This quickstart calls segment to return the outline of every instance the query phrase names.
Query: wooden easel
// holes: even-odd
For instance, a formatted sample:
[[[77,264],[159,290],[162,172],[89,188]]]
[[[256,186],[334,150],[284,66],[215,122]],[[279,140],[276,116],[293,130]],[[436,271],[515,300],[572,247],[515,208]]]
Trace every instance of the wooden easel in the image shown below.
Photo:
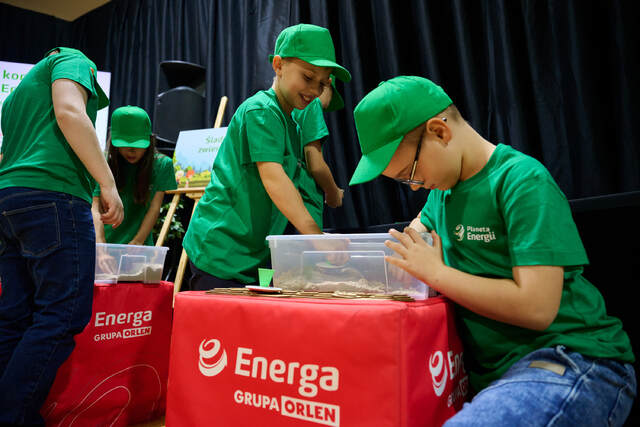
[[[171,190],[164,192],[167,194],[173,194],[173,197],[155,246],[162,246],[167,234],[181,196],[183,194],[195,201],[191,215],[192,216],[199,200],[204,193],[206,187],[195,187],[193,188],[183,188],[175,190]],[[180,291],[182,282],[188,259],[186,252],[183,248],[181,255],[174,284],[174,295]],[[221,126],[222,121],[228,98],[224,96],[221,98],[213,128],[217,128]]]

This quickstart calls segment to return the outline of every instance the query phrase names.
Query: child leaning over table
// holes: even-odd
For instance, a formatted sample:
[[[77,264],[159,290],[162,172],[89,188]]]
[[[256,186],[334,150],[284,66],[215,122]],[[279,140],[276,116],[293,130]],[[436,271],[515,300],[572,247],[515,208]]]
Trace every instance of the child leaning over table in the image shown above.
[[[344,105],[344,101],[335,86],[335,76],[331,74],[331,84],[325,86],[322,94],[303,110],[293,110],[292,116],[299,127],[302,149],[301,159],[304,165],[299,171],[297,179],[298,188],[305,206],[320,228],[323,229],[323,214],[325,201],[330,208],[336,208],[342,205],[344,190],[338,187],[331,171],[324,159],[322,151],[322,145],[329,133],[323,115],[323,111],[329,112],[341,109]]]
[[[382,174],[413,187],[431,189],[420,218],[421,224],[431,232],[435,245],[427,245],[413,228],[407,227],[403,232],[389,231],[399,242],[386,242],[401,257],[386,260],[417,277],[455,302],[460,334],[465,348],[465,364],[476,397],[445,424],[490,426],[539,425],[586,426],[623,425],[636,395],[636,377],[631,363],[635,360],[629,341],[620,321],[606,314],[603,298],[597,289],[582,276],[582,266],[588,262],[565,196],[542,164],[504,144],[495,145],[484,139],[464,120],[443,89],[425,78],[401,76],[383,83],[363,98],[353,113],[363,154],[350,184],[364,183]]]
[[[276,42],[275,51],[271,58],[276,77],[271,88],[257,93],[243,102],[233,116],[213,165],[211,180],[195,210],[183,242],[191,263],[192,276],[189,287],[198,290],[257,283],[258,268],[267,266],[270,253],[265,239],[268,234],[282,234],[289,221],[301,234],[319,234],[321,230],[307,210],[292,180],[297,172],[301,147],[296,125],[291,116],[293,109],[305,109],[329,84],[329,77],[332,72],[342,81],[349,81],[351,77],[348,71],[336,63],[333,42],[327,29],[313,25],[301,24],[283,29]]]
[[[3,158],[0,167],[0,274],[2,278],[2,292],[0,298],[0,425],[45,425],[40,410],[50,390],[59,368],[70,355],[75,345],[74,336],[80,333],[91,318],[95,267],[95,239],[91,210],[91,192],[94,178],[102,190],[101,203],[105,211],[101,216],[101,221],[117,226],[123,219],[123,210],[113,177],[102,154],[94,126],[98,109],[108,106],[108,99],[98,84],[96,65],[79,50],[59,46],[51,50],[28,72],[2,105]]]
[[[94,188],[92,210],[97,242],[153,246],[154,243],[151,232],[157,220],[163,200],[165,191],[177,189],[172,159],[156,151],[155,145],[156,137],[151,132],[151,122],[145,110],[136,106],[124,106],[118,108],[112,113],[110,138],[108,144],[107,161],[115,179],[124,208],[124,220],[117,229],[100,221],[100,187]]]

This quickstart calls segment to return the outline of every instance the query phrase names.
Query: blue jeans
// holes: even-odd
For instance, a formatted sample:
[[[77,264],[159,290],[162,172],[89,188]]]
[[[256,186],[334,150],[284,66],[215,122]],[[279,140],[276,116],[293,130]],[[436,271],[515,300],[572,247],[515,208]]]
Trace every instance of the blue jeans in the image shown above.
[[[75,345],[73,337],[84,329],[91,317],[95,261],[95,236],[90,206],[86,201],[67,194],[19,187],[0,189],[0,275],[2,287],[0,298],[0,425],[45,425],[39,411],[47,396],[59,367],[69,356]]]
[[[512,366],[503,376],[476,395],[470,403],[465,403],[463,409],[445,423],[446,427],[463,426],[615,426],[622,426],[630,411],[636,394],[636,378],[633,366],[606,359],[591,359],[574,352],[567,352],[563,346],[534,351]]]

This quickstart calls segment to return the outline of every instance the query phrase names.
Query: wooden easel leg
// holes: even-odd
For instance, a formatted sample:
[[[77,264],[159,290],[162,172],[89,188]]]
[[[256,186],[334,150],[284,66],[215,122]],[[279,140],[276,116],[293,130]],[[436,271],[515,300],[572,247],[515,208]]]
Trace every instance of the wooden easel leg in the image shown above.
[[[156,246],[162,246],[168,232],[170,225],[175,213],[180,198],[180,194],[174,194],[168,211],[165,218],[164,222],[155,245]]]
[[[182,282],[188,259],[188,256],[185,250],[183,248],[179,263],[174,284],[174,295],[180,291]],[[193,216],[193,212],[195,212],[196,207],[199,200],[199,197],[194,199],[194,204],[191,216]]]

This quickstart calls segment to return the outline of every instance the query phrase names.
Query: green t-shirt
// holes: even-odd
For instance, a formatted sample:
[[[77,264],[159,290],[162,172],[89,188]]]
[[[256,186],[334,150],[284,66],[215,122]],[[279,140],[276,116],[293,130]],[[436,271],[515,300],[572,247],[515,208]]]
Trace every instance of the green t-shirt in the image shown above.
[[[322,105],[318,97],[303,110],[293,110],[292,115],[293,119],[297,123],[300,136],[301,144],[299,156],[303,164],[295,183],[299,191],[305,206],[321,230],[323,227],[324,192],[318,185],[306,167],[306,160],[304,154],[304,146],[311,142],[325,139],[329,134],[328,129],[324,120]]]
[[[86,107],[86,112],[92,123],[95,123],[98,101],[96,89],[96,66],[84,54],[74,49],[60,48],[61,52],[47,57],[35,64],[4,102],[2,108],[2,125],[3,136],[2,151],[3,157],[0,163],[0,188],[15,187],[25,187],[67,193],[83,199],[90,203],[93,184],[90,174],[68,144],[57,123],[54,113],[52,97],[52,83],[58,79],[70,79],[82,85],[87,91],[89,95]]]
[[[449,266],[474,275],[495,278],[512,278],[512,267],[528,265],[564,266],[564,282],[560,307],[555,321],[545,331],[535,331],[492,320],[474,313],[460,306],[455,307],[459,323],[459,331],[465,347],[465,363],[473,388],[478,391],[500,377],[514,363],[532,351],[542,348],[559,345],[593,358],[610,358],[625,362],[634,362],[629,339],[617,318],[607,316],[604,301],[599,291],[582,276],[582,268],[588,261],[566,198],[542,163],[506,145],[499,144],[482,171],[447,191],[431,190],[420,219],[428,229],[434,229],[441,236],[445,262]]]
[[[151,201],[157,192],[162,192],[177,189],[172,159],[160,153],[156,153],[154,157],[148,201],[143,205],[135,203],[134,198],[136,176],[138,171],[137,165],[130,164],[124,160],[125,184],[123,188],[119,189],[119,194],[123,204],[124,210],[124,221],[115,229],[110,225],[104,225],[105,239],[107,243],[128,244],[136,235],[149,208]],[[149,233],[144,243],[146,245],[152,246],[154,244],[152,233]],[[100,189],[97,185],[92,195],[95,197],[100,197]]]
[[[200,269],[219,278],[247,283],[257,281],[257,269],[265,264],[270,254],[265,237],[270,234],[282,234],[287,224],[287,219],[276,207],[267,193],[259,176],[256,162],[274,162],[282,164],[285,173],[292,181],[298,167],[299,138],[296,125],[290,115],[284,113],[272,88],[255,94],[240,105],[230,121],[225,138],[220,147],[212,168],[211,180],[197,206],[183,241],[183,245],[191,261]]]

